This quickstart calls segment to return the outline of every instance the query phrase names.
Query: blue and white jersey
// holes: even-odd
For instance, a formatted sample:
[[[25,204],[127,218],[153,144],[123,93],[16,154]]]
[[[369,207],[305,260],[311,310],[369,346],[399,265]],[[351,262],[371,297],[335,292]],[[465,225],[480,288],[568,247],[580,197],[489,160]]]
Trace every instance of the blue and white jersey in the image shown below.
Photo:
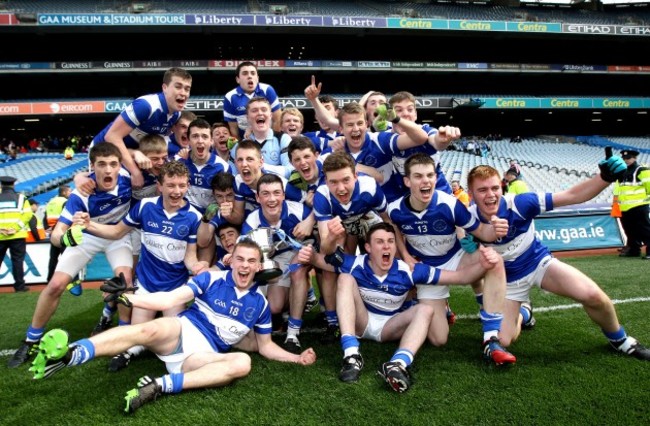
[[[237,122],[239,130],[239,139],[243,138],[248,125],[246,109],[249,100],[255,97],[263,97],[267,99],[271,106],[271,111],[273,112],[281,108],[278,96],[275,90],[271,85],[260,82],[252,94],[245,93],[239,85],[226,94],[223,101],[223,109],[224,121],[229,122]]]
[[[164,137],[167,143],[168,157],[169,160],[171,161],[175,159],[178,153],[183,147],[180,146],[176,140],[175,134],[173,133]]]
[[[319,153],[325,150],[329,145],[329,143],[337,137],[343,135],[338,132],[332,132],[328,133],[321,129],[317,131],[307,132],[303,133],[303,135],[309,138],[313,143],[315,148]]]
[[[509,228],[507,236],[496,240],[494,243],[485,243],[485,245],[493,247],[504,259],[507,281],[511,282],[522,278],[536,270],[541,259],[551,254],[547,247],[535,236],[534,218],[543,212],[553,210],[552,193],[524,193],[519,195],[507,194],[502,197],[497,215],[500,218],[508,220]],[[479,217],[476,205],[472,205],[469,210],[474,216],[482,221],[488,222]]]
[[[294,227],[307,218],[311,213],[311,209],[307,206],[297,202],[284,200],[280,220],[276,225],[271,225],[264,216],[261,208],[254,210],[246,219],[242,226],[242,235],[245,235],[252,230],[263,227],[283,230],[288,236],[294,238],[293,233]],[[278,245],[275,251],[275,255],[294,249],[288,242],[284,241]],[[282,241],[274,232],[273,238],[275,243]]]
[[[368,255],[353,256],[345,254],[343,265],[335,269],[337,273],[350,273],[356,280],[362,300],[370,313],[391,316],[399,312],[409,292],[415,285],[424,284],[437,284],[440,277],[440,270],[421,263],[416,263],[413,272],[406,263],[398,259],[394,259],[393,263],[388,273],[384,276],[375,275],[369,263]]]
[[[217,173],[222,172],[232,173],[228,164],[212,151],[206,163],[199,165],[193,162],[191,158],[178,160],[186,165],[190,173],[189,180],[190,184],[186,196],[190,203],[202,213],[203,213],[209,204],[216,202],[211,187],[211,181]]]
[[[132,190],[132,205],[136,202],[145,198],[157,196],[158,195],[157,184],[158,181],[156,176],[152,174],[145,170],[141,170],[144,179],[144,183],[142,188]]]
[[[431,266],[438,266],[447,262],[462,248],[456,234],[456,226],[461,227],[468,232],[472,232],[478,228],[479,222],[468,210],[465,206],[454,197],[441,191],[435,190],[428,208],[420,212],[413,211],[407,203],[407,195],[389,204],[388,209],[388,214],[391,220],[405,236],[407,249],[410,255]]]
[[[331,194],[327,185],[320,185],[314,195],[313,202],[315,217],[317,221],[328,221],[339,215],[347,232],[353,235],[360,235],[360,221],[365,215],[371,211],[378,213],[382,213],[386,210],[387,202],[382,190],[378,185],[374,178],[364,175],[359,175],[354,188],[350,201],[346,204],[342,204]]]
[[[215,266],[221,270],[222,271],[231,271],[232,269],[230,265],[225,265],[223,262],[223,256],[221,256],[216,262],[214,266]],[[218,249],[217,252],[218,254]]]
[[[245,204],[245,211],[247,214],[259,207],[259,205],[256,199],[256,189],[251,189],[243,180],[240,174],[235,176],[235,184],[234,192],[236,201],[243,201]],[[307,193],[292,185],[288,185],[287,179],[271,170],[262,167],[262,174],[270,173],[278,175],[282,181],[285,193],[286,200],[295,201],[300,203],[304,203]]]
[[[227,160],[221,159],[223,160],[227,163],[230,168],[231,174],[235,175],[239,173],[237,168],[233,157],[231,155]]]
[[[148,292],[170,291],[186,283],[189,277],[188,270],[184,263],[185,254],[189,244],[196,244],[201,215],[197,210],[188,203],[177,211],[170,213],[164,210],[162,196],[143,199],[135,204],[123,220],[126,225],[141,230],[141,238],[142,246],[139,260],[136,266],[136,273],[138,280]]]
[[[441,161],[441,153],[435,149],[432,145],[427,142],[425,144],[402,151],[398,151],[393,158],[393,164],[396,170],[402,177],[405,176],[405,163],[408,157],[416,153],[424,153],[430,156],[435,162],[435,168],[437,177],[436,184],[436,189],[452,195],[453,192],[442,170]],[[427,124],[422,124],[421,128],[427,132],[428,137],[438,134],[438,129],[433,128]]]
[[[223,353],[239,342],[252,330],[259,334],[270,334],[272,330],[270,309],[267,300],[257,289],[257,284],[245,291],[237,289],[233,279],[231,271],[209,271],[200,274],[190,279],[187,284],[192,290],[195,296],[194,303],[186,310],[178,315],[188,319],[206,338],[217,352]]]
[[[222,217],[220,209],[213,217],[210,221],[209,223],[213,226],[214,226],[215,230],[219,228],[219,227],[224,224],[229,222],[228,221]],[[219,245],[219,241],[217,237],[217,246]]]
[[[390,202],[402,196],[404,192],[401,176],[395,172],[392,161],[393,156],[398,152],[397,141],[399,135],[389,132],[366,132],[366,137],[361,149],[358,153],[352,153],[349,149],[347,144],[345,144],[345,149],[354,159],[356,163],[375,168],[378,172],[382,174],[384,180],[381,186],[387,200]],[[325,153],[331,152],[330,147],[322,152]]]
[[[98,223],[111,225],[119,223],[128,212],[132,196],[131,183],[131,179],[129,173],[125,169],[121,168],[118,175],[117,183],[114,189],[110,191],[101,191],[97,190],[88,197],[84,196],[75,189],[71,194],[58,220],[72,227],[73,222],[72,219],[76,212],[88,212],[91,220]],[[96,181],[96,177],[95,173],[90,173],[89,178]]]
[[[165,98],[164,93],[159,93],[142,96],[136,99],[118,115],[134,129],[123,139],[127,148],[136,149],[139,147],[139,141],[145,134],[157,134],[165,136],[171,133],[172,126],[177,122],[180,117],[180,111],[170,113]],[[105,137],[113,123],[112,122],[93,138],[92,144],[94,144],[105,141]]]
[[[260,145],[262,157],[265,165],[270,165],[291,167],[286,151],[291,139],[289,136],[280,132],[275,132],[271,129],[269,129],[264,140],[257,140],[253,134],[249,135],[249,139],[255,141]],[[235,144],[230,152],[231,158],[236,158],[236,151],[239,144]]]

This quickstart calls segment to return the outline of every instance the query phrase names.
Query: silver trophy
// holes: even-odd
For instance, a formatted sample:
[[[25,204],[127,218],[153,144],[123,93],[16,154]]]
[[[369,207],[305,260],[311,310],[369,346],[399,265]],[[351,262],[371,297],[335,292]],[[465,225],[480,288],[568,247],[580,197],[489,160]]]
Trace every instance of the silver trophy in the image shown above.
[[[283,273],[279,266],[278,262],[271,259],[279,245],[284,241],[280,241],[274,244],[273,238],[276,231],[272,228],[268,227],[261,227],[250,231],[246,234],[246,238],[256,243],[261,249],[263,256],[261,270],[255,274],[255,281],[270,281],[282,275]]]

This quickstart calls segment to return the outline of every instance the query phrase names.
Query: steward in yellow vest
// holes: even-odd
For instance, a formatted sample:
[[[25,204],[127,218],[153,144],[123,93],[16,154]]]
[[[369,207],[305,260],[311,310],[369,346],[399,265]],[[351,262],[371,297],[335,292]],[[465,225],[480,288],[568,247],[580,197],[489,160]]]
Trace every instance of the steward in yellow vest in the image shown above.
[[[619,180],[618,185],[615,189],[615,193],[618,197],[621,213],[621,223],[627,238],[626,250],[619,256],[626,257],[638,257],[641,251],[641,247],[650,243],[650,220],[649,215],[650,193],[650,168],[637,163],[638,151],[630,149],[621,151],[621,156],[628,166],[627,170],[623,178]],[[650,259],[647,246],[645,259]]]
[[[4,260],[7,250],[9,250],[12,264],[12,273],[14,280],[14,290],[17,292],[28,291],[24,279],[24,261],[26,253],[26,242],[27,230],[33,213],[29,203],[24,195],[15,192],[14,185],[16,178],[9,176],[0,176],[0,183],[2,191],[0,194],[0,261]]]

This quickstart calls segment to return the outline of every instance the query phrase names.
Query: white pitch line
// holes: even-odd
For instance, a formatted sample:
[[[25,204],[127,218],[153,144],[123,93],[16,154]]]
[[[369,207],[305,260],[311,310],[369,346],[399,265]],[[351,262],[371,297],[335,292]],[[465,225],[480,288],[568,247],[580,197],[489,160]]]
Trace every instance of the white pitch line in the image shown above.
[[[573,304],[563,305],[559,305],[544,307],[535,307],[533,304],[533,310],[534,314],[542,312],[548,312],[580,308],[584,308],[582,304],[575,303]],[[612,301],[615,305],[620,304],[640,302],[646,302],[650,301],[650,297],[635,297],[637,298],[623,299],[613,299]],[[456,316],[456,319],[474,319],[478,317],[478,315],[472,315],[462,314]]]
[[[550,306],[546,307],[534,307],[534,313],[536,314],[542,312],[549,312],[563,310],[574,309],[584,307],[580,304],[574,303],[574,304]],[[612,301],[615,305],[620,304],[642,302],[646,302],[650,301],[650,297],[635,297],[637,298],[623,299],[613,299]],[[13,355],[17,349],[5,349],[0,351],[0,357]],[[478,318],[478,315],[458,314],[460,315],[456,315],[456,319],[474,319]],[[301,330],[304,333],[316,333],[322,331],[319,329],[309,328]]]

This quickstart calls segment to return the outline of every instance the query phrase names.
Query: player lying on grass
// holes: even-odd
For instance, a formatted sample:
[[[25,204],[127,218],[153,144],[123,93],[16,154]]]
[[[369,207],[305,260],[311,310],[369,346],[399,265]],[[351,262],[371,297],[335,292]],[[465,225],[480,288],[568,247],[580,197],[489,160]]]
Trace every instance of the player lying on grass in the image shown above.
[[[58,328],[45,334],[38,347],[38,353],[30,369],[34,374],[34,379],[46,378],[66,366],[71,367],[86,363],[97,357],[114,356],[135,345],[143,345],[165,362],[169,374],[154,379],[146,376],[139,380],[137,387],[127,392],[125,412],[132,412],[163,394],[176,393],[189,389],[223,386],[250,373],[252,359],[243,352],[228,352],[231,347],[247,351],[257,351],[268,359],[311,366],[316,360],[316,353],[310,348],[297,355],[287,352],[271,340],[271,318],[268,302],[258,290],[253,278],[260,269],[262,251],[253,241],[242,241],[235,246],[231,266],[233,271],[205,272],[194,277],[185,285],[172,291],[137,295],[123,293],[125,289],[114,289],[110,297],[123,304],[158,311],[194,300],[193,304],[177,317],[164,317],[140,324],[115,328],[95,336],[68,344],[68,333]]]

